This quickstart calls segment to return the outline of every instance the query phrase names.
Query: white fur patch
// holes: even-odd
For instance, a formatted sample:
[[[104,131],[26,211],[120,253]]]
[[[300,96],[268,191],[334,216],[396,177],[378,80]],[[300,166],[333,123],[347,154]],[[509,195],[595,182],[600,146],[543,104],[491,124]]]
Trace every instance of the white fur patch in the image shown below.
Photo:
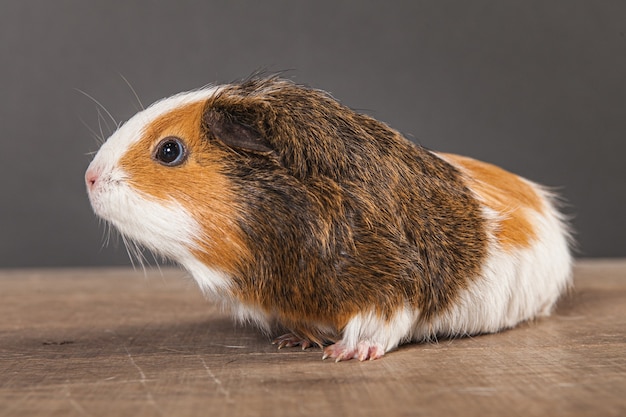
[[[252,306],[248,306],[235,301],[230,306],[230,312],[238,322],[243,324],[252,323],[256,324],[261,330],[267,334],[271,333],[271,318],[260,308]]]
[[[192,276],[205,296],[210,298],[214,298],[218,301],[223,300],[224,294],[229,287],[231,281],[228,275],[219,270],[208,267],[190,254],[183,259],[179,259],[179,262]]]
[[[397,347],[400,343],[408,341],[420,313],[412,308],[406,306],[399,309],[390,320],[386,320],[372,311],[358,314],[351,318],[345,328],[342,334],[341,345],[348,351],[356,351],[359,343],[364,341],[374,345],[380,346],[386,352]]]
[[[146,247],[154,252],[170,258],[177,259],[185,256],[191,248],[195,247],[195,240],[198,236],[201,229],[192,216],[177,202],[156,201],[132,188],[124,179],[122,170],[115,173],[121,173],[121,179],[110,176],[102,175],[98,182],[89,194],[92,206],[96,214],[112,224],[124,235]]]

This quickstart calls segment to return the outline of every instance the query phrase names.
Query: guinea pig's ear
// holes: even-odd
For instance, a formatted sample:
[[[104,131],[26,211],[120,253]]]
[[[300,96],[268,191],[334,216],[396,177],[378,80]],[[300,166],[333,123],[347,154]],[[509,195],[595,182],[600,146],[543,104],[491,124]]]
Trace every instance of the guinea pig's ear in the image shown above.
[[[273,151],[272,147],[262,134],[253,127],[238,121],[236,117],[226,112],[209,107],[205,111],[203,117],[204,126],[219,140],[228,146],[234,148],[257,153],[269,153]]]

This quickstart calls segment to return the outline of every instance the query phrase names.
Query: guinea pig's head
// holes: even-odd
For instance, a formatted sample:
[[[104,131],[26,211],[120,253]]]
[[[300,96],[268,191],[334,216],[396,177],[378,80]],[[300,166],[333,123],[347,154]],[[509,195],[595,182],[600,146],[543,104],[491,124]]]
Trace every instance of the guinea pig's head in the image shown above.
[[[117,130],[101,147],[86,171],[85,178],[90,201],[96,214],[117,229],[123,236],[167,258],[183,264],[196,261],[228,274],[234,272],[238,264],[248,256],[237,219],[241,217],[241,204],[237,202],[235,186],[227,175],[229,155],[233,152],[267,153],[272,152],[254,130],[233,120],[233,116],[207,104],[221,92],[219,86],[173,96],[158,102],[135,115]]]

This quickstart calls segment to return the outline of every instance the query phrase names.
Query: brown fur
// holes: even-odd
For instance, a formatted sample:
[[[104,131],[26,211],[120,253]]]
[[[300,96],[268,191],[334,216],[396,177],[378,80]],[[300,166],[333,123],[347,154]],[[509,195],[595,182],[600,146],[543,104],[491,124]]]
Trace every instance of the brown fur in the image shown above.
[[[399,308],[407,304],[419,308],[424,319],[443,312],[453,304],[461,291],[475,278],[486,255],[486,227],[479,204],[465,184],[459,171],[449,163],[407,140],[384,124],[346,108],[323,92],[305,88],[277,79],[253,79],[238,85],[228,86],[205,104],[203,128],[206,145],[202,160],[190,160],[199,167],[194,177],[222,184],[214,188],[228,195],[194,196],[194,210],[217,197],[222,203],[216,208],[225,215],[233,207],[237,207],[234,219],[251,256],[248,262],[239,262],[233,275],[234,295],[246,304],[260,306],[293,332],[314,341],[334,339],[351,317],[358,313],[373,310],[383,317],[389,317]],[[254,145],[248,148],[228,135],[243,129]],[[216,225],[209,234],[222,229]],[[319,329],[330,326],[330,333]]]

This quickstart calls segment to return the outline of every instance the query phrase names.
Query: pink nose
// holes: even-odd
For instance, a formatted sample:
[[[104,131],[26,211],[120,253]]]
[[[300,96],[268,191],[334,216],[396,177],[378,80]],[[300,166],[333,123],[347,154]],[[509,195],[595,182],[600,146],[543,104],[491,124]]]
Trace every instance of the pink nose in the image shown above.
[[[99,175],[96,171],[92,169],[88,169],[85,175],[85,180],[86,184],[89,189],[93,188],[98,180]]]

